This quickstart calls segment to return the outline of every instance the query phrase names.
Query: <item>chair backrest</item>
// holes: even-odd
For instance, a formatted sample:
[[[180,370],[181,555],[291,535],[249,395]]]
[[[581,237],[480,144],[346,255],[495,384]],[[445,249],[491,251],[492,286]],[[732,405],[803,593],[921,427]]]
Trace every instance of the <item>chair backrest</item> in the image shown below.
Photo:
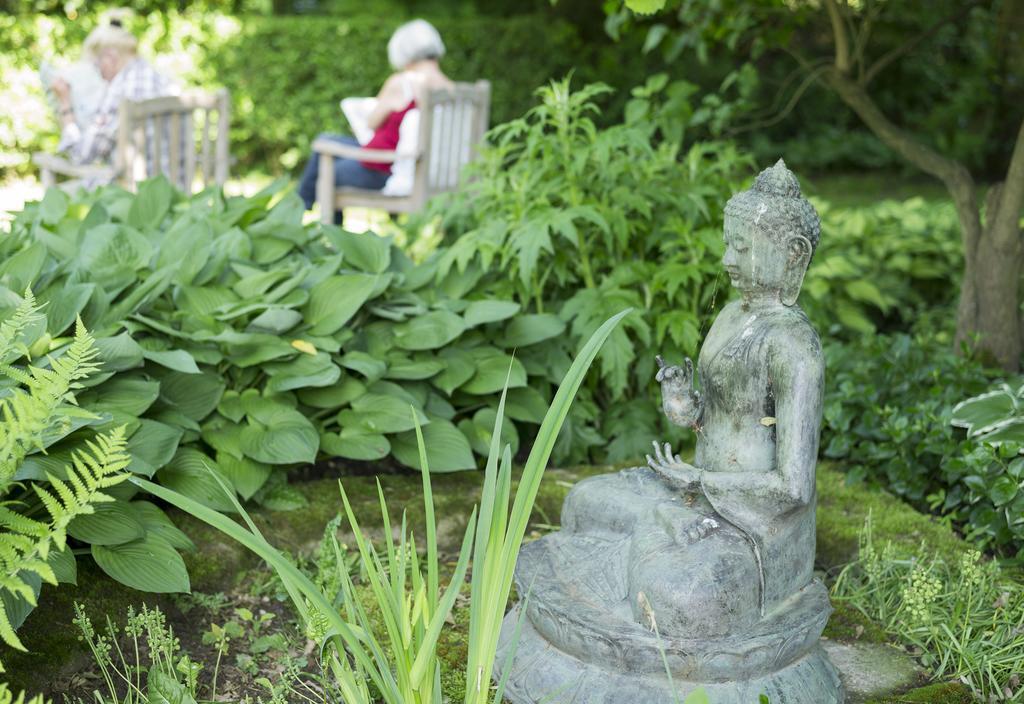
[[[203,187],[224,183],[228,178],[230,101],[228,91],[223,89],[214,93],[195,91],[176,96],[161,97],[140,101],[124,101],[120,107],[118,141],[115,165],[125,188],[134,190],[136,182],[162,173],[179,188],[191,194],[197,174],[201,176]]]
[[[462,169],[473,157],[488,127],[490,102],[490,83],[484,79],[473,83],[456,83],[451,90],[442,89],[431,91],[420,106],[420,132],[418,144],[422,155],[417,163],[412,196],[421,202],[435,194],[457,188]]]

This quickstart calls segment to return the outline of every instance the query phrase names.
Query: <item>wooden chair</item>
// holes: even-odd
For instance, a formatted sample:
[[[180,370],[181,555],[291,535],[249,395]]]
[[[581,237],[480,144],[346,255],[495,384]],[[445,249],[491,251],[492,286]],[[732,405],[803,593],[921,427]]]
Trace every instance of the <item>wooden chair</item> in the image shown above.
[[[420,103],[419,138],[415,154],[400,154],[395,151],[365,149],[322,139],[314,141],[313,150],[319,157],[317,193],[321,222],[332,223],[334,212],[352,206],[358,206],[384,210],[390,213],[406,213],[419,211],[430,197],[439,193],[453,190],[457,187],[462,169],[474,156],[476,147],[481,141],[488,125],[490,101],[490,83],[482,80],[472,84],[457,83],[452,90],[433,90]],[[385,195],[379,191],[345,187],[336,188],[334,181],[334,158],[347,158],[367,162],[388,163],[410,156],[416,159],[412,191],[408,196]]]
[[[161,97],[140,101],[125,100],[119,108],[117,144],[111,164],[77,165],[60,156],[44,153],[34,154],[33,161],[41,168],[41,180],[44,187],[59,185],[63,188],[74,188],[84,180],[111,182],[117,181],[128,190],[135,190],[137,182],[161,173],[184,192],[191,193],[198,173],[204,187],[215,184],[223,185],[228,178],[230,101],[228,91],[223,89],[214,93],[195,91],[176,96]],[[73,179],[58,184],[58,176]]]

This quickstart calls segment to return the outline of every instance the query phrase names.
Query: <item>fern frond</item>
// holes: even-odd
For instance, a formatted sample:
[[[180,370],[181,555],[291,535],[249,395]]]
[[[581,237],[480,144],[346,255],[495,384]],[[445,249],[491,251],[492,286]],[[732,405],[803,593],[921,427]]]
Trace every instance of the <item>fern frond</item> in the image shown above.
[[[25,292],[22,302],[11,317],[0,324],[0,362],[6,359],[11,351],[17,348],[17,339],[28,326],[43,317],[39,314],[40,307],[30,289]]]
[[[48,525],[22,515],[8,508],[4,505],[0,505],[0,529],[5,529],[10,532],[37,538],[44,537],[48,532]]]
[[[48,515],[48,522],[17,513],[17,504],[0,501],[0,593],[5,592],[34,606],[36,602],[36,589],[25,579],[25,575],[33,575],[48,583],[57,584],[56,574],[48,561],[51,548],[66,549],[67,527],[75,517],[95,512],[94,505],[115,500],[103,490],[124,480],[130,459],[123,427],[99,437],[72,454],[71,464],[61,479],[48,472],[50,488],[32,482],[32,489]],[[83,387],[82,380],[99,370],[99,354],[92,337],[79,318],[74,340],[60,356],[48,358],[48,366],[33,366],[23,369],[8,364],[14,351],[19,351],[19,337],[29,324],[39,319],[37,303],[29,290],[14,316],[0,325],[0,373],[18,383],[0,402],[0,498],[6,493],[25,457],[35,449],[44,450],[44,441],[55,430],[66,431],[74,418],[92,416],[87,411],[77,408],[74,392]],[[4,600],[0,600],[0,640],[16,649],[26,650],[16,634]],[[5,689],[0,686],[0,704],[4,704]]]
[[[10,621],[2,602],[0,602],[0,638],[9,646],[23,652],[27,652],[27,650],[18,637]]]
[[[63,551],[67,541],[67,527],[74,518],[94,512],[94,504],[115,500],[102,490],[120,483],[128,476],[124,471],[130,462],[125,430],[122,426],[87,443],[85,448],[72,453],[72,463],[66,469],[67,480],[48,474],[51,490],[35,483],[31,486],[51,519],[40,537],[36,521],[18,515],[0,504],[0,528],[8,528],[7,532],[0,532],[0,591],[7,591],[35,605],[35,593],[18,575],[23,571],[32,572],[48,583],[56,583],[56,576],[46,560],[52,545]],[[19,648],[20,644],[9,620],[4,602],[0,600],[0,638],[12,647]]]
[[[32,485],[51,517],[51,526],[58,529],[65,528],[76,516],[93,512],[93,504],[112,500],[100,490],[119,484],[128,476],[122,472],[130,463],[124,426],[97,437],[95,443],[87,441],[85,450],[78,450],[72,454],[72,465],[67,468],[67,482],[49,473],[47,476],[58,497],[39,485]]]
[[[0,400],[0,413],[4,420],[4,428],[0,430],[0,492],[4,489],[27,454],[35,450],[43,451],[45,434],[54,427],[69,422],[68,415],[61,410],[76,403],[74,391],[82,387],[81,381],[100,368],[98,351],[93,338],[79,318],[77,322],[74,340],[61,357],[49,357],[50,368],[31,366],[26,373],[9,367],[5,372],[26,388],[14,388],[12,395]],[[23,320],[10,325],[12,332],[19,325],[24,326]],[[0,339],[0,360],[4,357]]]

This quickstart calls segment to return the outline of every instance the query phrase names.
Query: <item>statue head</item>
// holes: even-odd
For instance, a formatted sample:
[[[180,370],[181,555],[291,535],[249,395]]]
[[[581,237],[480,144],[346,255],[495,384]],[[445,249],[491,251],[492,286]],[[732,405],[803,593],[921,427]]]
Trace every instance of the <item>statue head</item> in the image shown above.
[[[761,172],[750,189],[736,194],[726,203],[724,232],[726,247],[723,263],[734,285],[746,300],[776,296],[786,306],[795,304],[806,271],[820,237],[820,220],[813,206],[802,196],[797,178],[780,159],[775,165]]]

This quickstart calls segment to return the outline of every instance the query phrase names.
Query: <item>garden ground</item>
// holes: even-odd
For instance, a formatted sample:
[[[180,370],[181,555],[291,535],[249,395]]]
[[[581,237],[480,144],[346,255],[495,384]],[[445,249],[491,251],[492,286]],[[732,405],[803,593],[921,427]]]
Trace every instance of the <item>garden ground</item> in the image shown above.
[[[197,549],[187,554],[193,594],[171,597],[140,594],[124,588],[92,568],[82,569],[77,587],[45,588],[40,608],[31,615],[23,631],[30,654],[5,656],[15,686],[56,695],[87,696],[99,681],[95,666],[73,623],[75,601],[82,603],[95,624],[105,617],[123,618],[128,605],[154,604],[165,611],[185,651],[204,663],[203,680],[211,677],[218,659],[216,645],[202,640],[213,624],[238,623],[245,635],[230,643],[220,665],[219,700],[233,701],[268,693],[256,680],[281,676],[288,661],[312,663],[309,647],[296,625],[280,583],[251,553],[189,516],[175,515],[174,519],[196,541]],[[877,541],[891,540],[900,550],[910,552],[922,546],[937,556],[954,560],[970,548],[948,528],[881,491],[846,485],[842,472],[825,462],[818,469],[818,566],[826,578],[856,556],[859,535],[870,514]],[[325,526],[340,508],[335,478],[319,478],[295,483],[310,502],[307,510],[288,512],[257,510],[253,515],[259,527],[276,545],[291,552],[310,568]],[[481,474],[459,473],[433,477],[439,524],[440,550],[454,559],[470,510],[479,497]],[[904,702],[970,702],[971,696],[957,683],[929,683],[922,671],[907,667],[907,651],[888,644],[899,690],[869,699],[877,704]],[[528,534],[535,538],[556,526],[562,501],[570,486],[584,477],[614,469],[590,466],[547,470]],[[825,636],[831,641],[856,646],[890,643],[887,633],[856,610],[840,605],[830,620]],[[396,524],[405,509],[414,532],[422,521],[420,477],[399,472],[379,476]],[[380,525],[374,476],[345,476],[342,480],[363,526]],[[456,608],[443,651],[453,673],[464,654],[465,604]],[[453,676],[446,681],[447,694],[459,701],[462,684]],[[252,625],[263,612],[275,614],[268,626]],[[253,620],[238,616],[238,608],[257,614]],[[883,673],[875,673],[873,686],[884,680]],[[269,645],[253,647],[261,635]]]

